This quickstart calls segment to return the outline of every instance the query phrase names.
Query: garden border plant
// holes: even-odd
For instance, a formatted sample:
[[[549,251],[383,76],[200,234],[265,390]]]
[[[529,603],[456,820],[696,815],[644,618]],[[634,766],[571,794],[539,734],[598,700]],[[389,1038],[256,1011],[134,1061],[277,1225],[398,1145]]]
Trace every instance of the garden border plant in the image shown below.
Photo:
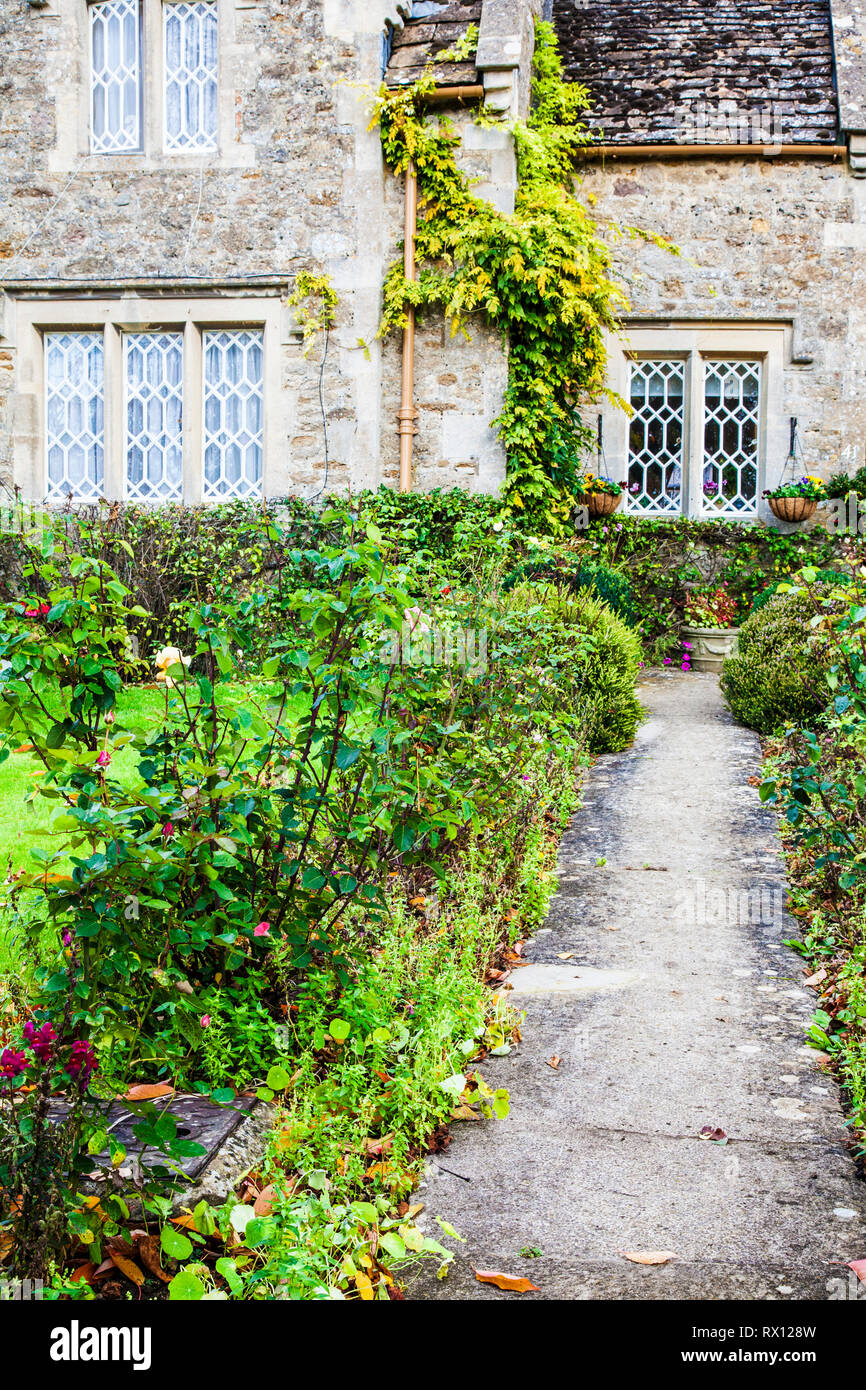
[[[116,700],[124,685],[129,627],[145,616],[110,561],[130,552],[112,517],[64,515],[26,556],[22,576],[29,597],[8,602],[3,629],[0,716],[6,750],[25,741],[43,767],[39,798],[55,807],[63,848],[36,851],[41,867],[16,879],[15,896],[33,895],[44,905],[28,929],[33,940],[54,931],[55,957],[35,971],[36,995],[27,1002],[35,1038],[50,1038],[58,1062],[92,1046],[85,1123],[61,1131],[71,1150],[56,1197],[68,1223],[67,1244],[55,1240],[55,1259],[78,1240],[126,1260],[131,1240],[123,1196],[110,1187],[91,1205],[80,1196],[80,1173],[104,1149],[114,1172],[126,1156],[106,1131],[105,1104],[141,1078],[170,1091],[204,1046],[215,989],[247,976],[270,984],[292,1014],[304,978],[330,976],[344,993],[362,967],[356,944],[420,897],[439,899],[448,920],[448,879],[496,830],[496,854],[523,814],[550,780],[549,749],[568,762],[584,745],[594,678],[579,677],[597,647],[589,624],[585,639],[551,642],[551,618],[543,589],[500,606],[494,574],[506,564],[498,533],[490,531],[493,591],[440,589],[436,623],[490,627],[490,665],[477,671],[394,663],[384,638],[404,623],[411,596],[374,523],[326,514],[317,521],[320,548],[293,549],[276,521],[261,513],[259,546],[271,584],[238,600],[178,606],[179,619],[195,641],[186,656],[163,652],[165,714],[151,729],[130,722]],[[146,1224],[155,1217],[166,1260],[188,1258],[165,1222],[168,1200],[157,1188],[174,1163],[197,1150],[142,1096],[135,1133],[164,1156],[163,1171],[145,1179],[137,1197]],[[449,1076],[465,1075],[459,1094],[443,1091],[432,1108],[447,1117],[447,1105],[503,1108],[505,1101],[451,1064]],[[267,635],[255,678],[238,661],[238,645],[260,616]],[[21,1091],[27,1068],[6,1025],[6,1079]],[[286,1092],[293,1075],[276,1060],[261,1091],[269,1100]],[[475,961],[479,973],[503,923],[500,898]],[[230,1104],[224,1076],[195,1080],[193,1085]],[[537,875],[527,871],[514,901],[539,902]],[[574,664],[568,700],[551,699],[555,676]],[[133,778],[117,779],[113,764],[123,749],[135,752]],[[191,1269],[172,1296],[197,1297],[199,1276]],[[514,797],[514,777],[528,767],[526,797]],[[332,1028],[325,1048],[339,1048],[352,1034]],[[393,873],[407,906],[383,891]],[[14,1209],[3,1209],[6,1231],[17,1231]],[[21,1257],[46,1264],[46,1250],[28,1251]],[[29,1123],[28,1101],[14,1112]],[[72,849],[71,873],[60,861]]]

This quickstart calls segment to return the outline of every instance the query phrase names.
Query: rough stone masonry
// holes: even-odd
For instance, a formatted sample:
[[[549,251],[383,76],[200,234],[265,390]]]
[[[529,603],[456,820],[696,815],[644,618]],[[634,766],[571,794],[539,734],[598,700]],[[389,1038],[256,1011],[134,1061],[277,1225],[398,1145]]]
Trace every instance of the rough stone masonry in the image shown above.
[[[400,346],[377,340],[384,270],[401,253],[403,188],[384,168],[377,132],[368,130],[370,104],[401,38],[411,7],[389,0],[219,0],[218,148],[167,154],[163,145],[161,0],[139,0],[143,57],[141,149],[110,154],[91,152],[89,8],[85,0],[0,0],[0,475],[39,492],[44,476],[45,441],[42,339],[53,323],[112,332],[159,325],[193,330],[222,311],[227,323],[266,320],[265,493],[314,495],[323,489],[371,486],[396,479]],[[417,486],[459,483],[471,489],[494,489],[504,475],[504,460],[490,423],[499,410],[506,363],[499,339],[479,326],[468,340],[451,337],[433,320],[422,327],[417,356]],[[449,43],[479,19],[487,66],[443,64],[436,80],[484,88],[489,104],[506,117],[525,107],[534,0],[489,0],[483,5],[422,5],[452,21],[440,27]],[[341,300],[322,379],[331,459],[326,477],[320,385],[321,343],[305,359],[295,317],[285,303],[298,269],[330,274]],[[474,128],[466,106],[444,102],[466,133],[465,159],[486,193],[506,205],[514,192],[514,160],[510,134]],[[184,499],[197,500],[194,478],[184,480]],[[106,346],[106,413],[113,385]],[[119,436],[105,445],[115,455],[123,448]]]

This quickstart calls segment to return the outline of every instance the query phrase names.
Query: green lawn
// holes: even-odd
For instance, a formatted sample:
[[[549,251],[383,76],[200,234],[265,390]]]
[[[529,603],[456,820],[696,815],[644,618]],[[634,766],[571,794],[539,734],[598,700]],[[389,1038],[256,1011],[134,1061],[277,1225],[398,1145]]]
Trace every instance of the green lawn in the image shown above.
[[[8,881],[10,875],[38,867],[31,855],[31,849],[57,849],[60,837],[53,837],[46,827],[57,804],[37,795],[42,773],[40,761],[31,751],[14,752],[0,767],[0,885]],[[149,725],[158,726],[164,717],[166,695],[162,688],[132,687],[122,691],[117,704],[118,723],[145,731]],[[0,975],[21,969],[22,963],[13,942],[20,927],[3,901],[0,887]],[[124,748],[112,755],[111,776],[122,783],[133,776],[136,754],[132,748]],[[254,682],[242,688],[250,703],[260,706],[268,700],[269,686]],[[242,691],[237,684],[217,686],[217,701],[236,700]],[[287,706],[284,716],[297,715],[304,701]],[[72,867],[61,861],[60,869]],[[171,693],[170,699],[180,698]]]
[[[29,851],[36,846],[44,850],[51,848],[50,837],[45,827],[50,809],[48,802],[37,794],[41,776],[41,764],[32,752],[18,752],[12,754],[0,767],[0,881],[5,880],[9,873],[36,867]],[[156,689],[134,688],[122,693],[118,702],[118,715],[142,728],[158,721],[164,707],[164,694]],[[124,781],[124,771],[131,768],[134,755],[132,749],[122,749],[112,760],[112,775]]]

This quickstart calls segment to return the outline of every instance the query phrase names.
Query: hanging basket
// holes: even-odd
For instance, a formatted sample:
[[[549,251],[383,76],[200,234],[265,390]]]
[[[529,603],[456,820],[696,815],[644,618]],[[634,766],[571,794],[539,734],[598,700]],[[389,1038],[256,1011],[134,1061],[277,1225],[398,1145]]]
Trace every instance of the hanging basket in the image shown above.
[[[617,510],[621,501],[622,493],[614,494],[599,492],[586,495],[582,502],[587,508],[591,518],[597,518],[609,516]]]
[[[800,523],[810,518],[817,509],[817,500],[813,498],[793,496],[795,497],[771,497],[767,499],[771,510],[776,517],[784,522],[792,524]]]

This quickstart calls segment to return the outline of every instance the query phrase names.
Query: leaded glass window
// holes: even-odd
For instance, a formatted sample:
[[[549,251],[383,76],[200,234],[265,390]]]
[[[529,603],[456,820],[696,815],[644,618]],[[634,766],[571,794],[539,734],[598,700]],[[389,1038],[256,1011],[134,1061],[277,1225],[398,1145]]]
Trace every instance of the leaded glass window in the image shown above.
[[[93,152],[111,154],[141,149],[142,105],[141,93],[142,81],[140,9],[139,0],[97,0],[89,6],[91,49],[91,147]]]
[[[682,360],[636,360],[631,363],[630,401],[633,411],[630,422],[627,495],[629,511],[647,515],[679,514],[682,507],[684,429],[685,365]]]
[[[182,419],[183,365],[183,334],[179,332],[134,333],[124,334],[126,497],[131,500],[154,502],[181,500],[183,491]]]
[[[758,458],[761,364],[755,360],[708,361],[704,362],[704,383],[702,507],[705,514],[735,516],[756,515],[758,508]]]
[[[261,496],[262,490],[263,430],[263,333],[259,330],[213,330],[204,333],[204,499],[215,500]]]
[[[169,152],[217,148],[218,117],[217,112],[218,19],[216,0],[199,0],[195,3],[166,3],[163,7],[165,78],[165,114],[166,148]]]
[[[49,500],[59,500],[70,496],[79,500],[95,499],[102,495],[104,468],[104,346],[102,332],[76,332],[46,333],[45,343],[47,492]]]

